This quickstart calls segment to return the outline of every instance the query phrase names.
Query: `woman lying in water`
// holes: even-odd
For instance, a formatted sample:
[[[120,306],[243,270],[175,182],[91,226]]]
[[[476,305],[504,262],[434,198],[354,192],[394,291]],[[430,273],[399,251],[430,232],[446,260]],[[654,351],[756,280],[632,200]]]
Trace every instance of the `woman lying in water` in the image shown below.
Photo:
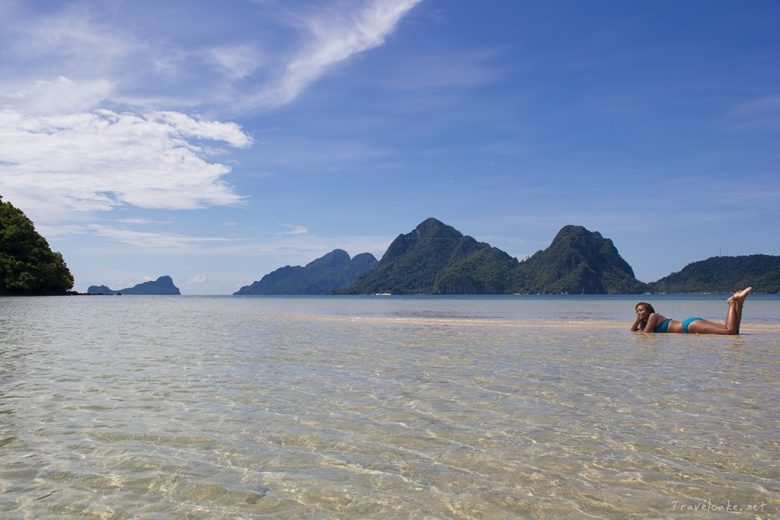
[[[744,301],[752,291],[752,286],[736,293],[727,300],[728,308],[725,324],[712,322],[699,317],[690,317],[680,321],[667,318],[661,314],[656,312],[650,303],[639,302],[635,307],[637,317],[631,327],[631,331],[642,331],[646,333],[688,333],[734,335],[739,333]]]

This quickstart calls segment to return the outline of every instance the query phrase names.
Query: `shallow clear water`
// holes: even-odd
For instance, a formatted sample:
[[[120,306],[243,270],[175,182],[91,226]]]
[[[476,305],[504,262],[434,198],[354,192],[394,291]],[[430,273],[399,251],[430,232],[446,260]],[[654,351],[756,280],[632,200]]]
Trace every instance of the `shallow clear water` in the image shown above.
[[[635,297],[514,297],[492,298],[371,297],[367,298],[120,297],[0,298],[0,515],[4,518],[606,518],[734,518],[735,512],[749,518],[777,518],[780,506],[780,298],[749,297],[740,337],[630,334]],[[651,297],[659,312],[678,318],[693,314],[722,321],[726,308],[722,297]]]

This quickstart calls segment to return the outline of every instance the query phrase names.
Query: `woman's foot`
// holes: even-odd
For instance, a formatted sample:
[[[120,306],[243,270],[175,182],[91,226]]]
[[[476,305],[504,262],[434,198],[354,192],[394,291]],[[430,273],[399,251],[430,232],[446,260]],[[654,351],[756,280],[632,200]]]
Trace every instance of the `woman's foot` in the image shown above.
[[[743,302],[746,298],[752,291],[752,287],[748,287],[744,289],[735,293],[726,301],[730,302]]]

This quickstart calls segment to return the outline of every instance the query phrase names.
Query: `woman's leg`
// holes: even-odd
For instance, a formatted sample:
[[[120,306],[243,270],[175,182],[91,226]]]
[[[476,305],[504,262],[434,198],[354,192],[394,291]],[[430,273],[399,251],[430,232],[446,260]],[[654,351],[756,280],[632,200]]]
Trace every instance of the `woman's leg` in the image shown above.
[[[688,333],[699,334],[709,334],[732,335],[737,333],[735,328],[729,326],[729,324],[726,325],[702,319],[691,322],[688,328]],[[729,323],[735,304],[729,302],[729,311],[727,317],[727,323]]]
[[[733,311],[733,317],[732,314],[732,309],[731,304],[727,316],[726,325],[728,329],[730,323],[733,324],[733,328],[735,329],[735,334],[739,333],[742,315],[743,305],[746,298],[752,291],[752,287],[748,287],[734,294],[728,301],[729,303],[734,302]]]
[[[727,300],[728,308],[725,324],[716,323],[705,320],[698,320],[691,323],[688,328],[688,333],[734,335],[739,333],[741,321],[743,304],[746,297],[751,293],[753,288],[749,287],[736,293]]]

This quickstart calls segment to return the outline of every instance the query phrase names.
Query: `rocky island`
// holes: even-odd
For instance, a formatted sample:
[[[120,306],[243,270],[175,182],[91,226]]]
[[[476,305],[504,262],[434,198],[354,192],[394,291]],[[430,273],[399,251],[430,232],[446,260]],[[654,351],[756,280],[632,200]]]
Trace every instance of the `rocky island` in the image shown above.
[[[375,268],[378,262],[372,254],[368,253],[357,254],[353,259],[345,250],[336,249],[304,266],[286,266],[278,269],[264,276],[250,285],[242,287],[235,295],[304,295],[325,294],[353,283],[363,275]]]
[[[171,277],[166,275],[158,278],[154,281],[150,281],[138,284],[132,287],[117,290],[113,290],[104,285],[96,286],[90,286],[86,294],[93,295],[181,295],[180,290],[175,286]]]

